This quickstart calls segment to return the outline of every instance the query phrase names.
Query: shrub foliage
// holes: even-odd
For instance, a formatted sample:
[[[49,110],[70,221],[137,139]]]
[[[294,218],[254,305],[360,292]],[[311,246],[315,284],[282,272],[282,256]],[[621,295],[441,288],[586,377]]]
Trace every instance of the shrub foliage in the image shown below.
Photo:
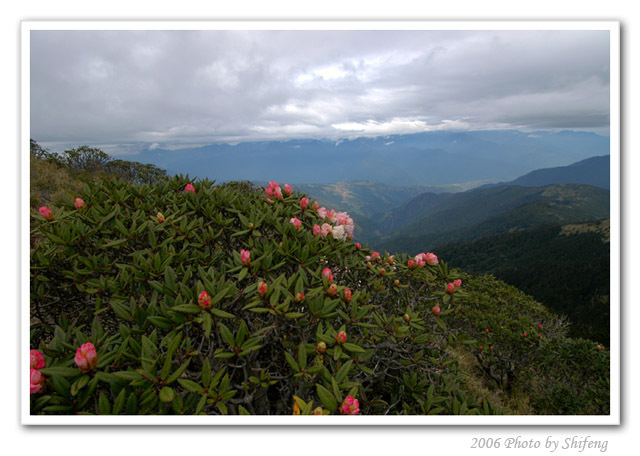
[[[355,243],[313,232],[313,226],[326,222],[311,205],[302,209],[298,193],[268,200],[263,191],[239,182],[215,186],[214,182],[179,176],[137,186],[116,178],[87,184],[80,195],[86,206],[76,209],[72,199],[61,203],[49,220],[34,211],[31,235],[31,348],[44,353],[43,386],[31,395],[31,414],[384,414],[485,414],[512,413],[507,399],[514,388],[531,395],[530,402],[536,413],[581,413],[579,400],[569,405],[561,393],[566,387],[574,395],[597,397],[600,405],[587,413],[608,413],[608,391],[605,379],[585,389],[581,375],[565,376],[555,367],[554,352],[563,364],[576,350],[566,348],[565,323],[510,286],[448,270],[444,262],[409,268],[407,257],[379,256]],[[580,357],[570,369],[601,374],[609,356],[585,340]],[[79,361],[77,351],[87,343],[96,348],[97,360],[90,351]],[[473,354],[476,365],[463,367],[458,352]],[[455,279],[462,279],[462,286],[446,289]],[[545,385],[551,371],[558,381]]]

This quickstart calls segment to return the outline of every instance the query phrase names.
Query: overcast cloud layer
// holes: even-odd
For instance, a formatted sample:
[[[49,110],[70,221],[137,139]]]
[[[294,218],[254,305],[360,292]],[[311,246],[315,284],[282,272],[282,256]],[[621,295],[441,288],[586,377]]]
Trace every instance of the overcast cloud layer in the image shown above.
[[[438,129],[583,129],[609,135],[609,31],[480,31],[458,32],[430,31],[95,31],[31,31],[31,137],[42,143],[103,144],[143,142],[158,145],[297,138],[334,138],[409,133]]]

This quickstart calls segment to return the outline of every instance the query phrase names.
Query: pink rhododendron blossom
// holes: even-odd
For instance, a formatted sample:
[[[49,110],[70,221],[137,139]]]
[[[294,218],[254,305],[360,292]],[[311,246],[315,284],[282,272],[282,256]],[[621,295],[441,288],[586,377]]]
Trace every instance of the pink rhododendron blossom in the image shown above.
[[[45,362],[44,355],[40,352],[37,350],[30,350],[30,368],[35,369],[41,369],[45,367]]]
[[[361,250],[361,244],[357,242],[356,241],[355,246],[357,250]]]
[[[80,198],[75,198],[75,202],[74,204],[76,209],[81,209],[85,207],[85,202]]]
[[[247,267],[250,266],[251,262],[250,251],[242,249],[240,252],[241,259],[243,266]]]
[[[300,206],[302,210],[306,210],[310,202],[310,199],[306,197],[302,197],[300,201]]]
[[[316,200],[312,206],[312,210],[317,211],[319,211],[319,204]]]
[[[302,221],[294,217],[290,219],[290,223],[293,224],[296,230],[300,230],[299,229],[302,224]]]
[[[424,255],[424,260],[427,264],[431,265],[435,265],[438,264],[438,259],[436,255],[430,252],[426,254],[422,254]]]
[[[371,260],[374,261],[375,261],[380,259],[380,253],[376,251],[373,251],[371,255]]]
[[[273,196],[277,199],[283,199],[282,189],[280,187],[276,187],[273,191]]]
[[[207,309],[212,306],[211,305],[211,299],[209,295],[206,291],[202,290],[197,301],[202,309]]]
[[[30,395],[39,393],[43,391],[45,387],[45,382],[46,380],[44,375],[37,369],[31,368],[30,371]]]
[[[461,283],[461,279],[458,279],[453,282],[453,284],[454,284],[456,288],[461,286],[462,282]]]
[[[332,234],[333,228],[330,224],[326,223],[323,223],[321,228],[322,230],[323,236],[325,236],[325,237],[331,234]]]
[[[90,371],[94,369],[97,363],[97,353],[93,344],[89,342],[82,345],[77,350],[74,359],[76,364],[79,368],[81,372],[85,373]]]
[[[337,294],[338,290],[336,285],[332,283],[329,286],[327,289],[327,294],[331,297],[335,296]]]
[[[195,193],[195,187],[191,184],[190,183],[186,185],[184,191],[187,193]]]
[[[314,225],[313,230],[313,235],[316,236],[322,236],[322,237],[326,236],[326,235],[319,225]]]
[[[449,294],[453,294],[456,288],[454,284],[455,283],[448,283],[446,287],[446,292]]]
[[[287,195],[291,195],[293,191],[292,187],[288,184],[285,184],[284,187],[284,191]]]
[[[336,211],[332,209],[326,212],[326,216],[329,220],[332,223],[336,223],[337,219],[337,215]]]
[[[335,337],[336,338],[336,342],[340,345],[343,345],[347,340],[347,336],[345,332],[343,331],[341,331],[337,333]]]
[[[342,403],[340,407],[341,413],[345,415],[357,415],[360,411],[359,405],[359,401],[352,396],[347,396]]]
[[[261,298],[263,298],[267,296],[268,290],[267,283],[263,281],[259,283],[258,288],[258,293]]]
[[[54,219],[54,216],[52,210],[45,206],[43,206],[39,208],[40,215],[41,214],[46,220],[50,221]]]
[[[413,259],[409,259],[411,260],[408,260],[408,268],[411,270],[415,268],[416,267],[416,263]]]
[[[343,292],[343,299],[346,304],[350,303],[352,299],[352,293],[350,289],[346,288]]]
[[[331,270],[330,268],[326,268],[322,270],[322,275],[326,280],[329,285],[331,283],[333,279],[333,275]]]
[[[336,226],[332,228],[332,234],[334,239],[339,240],[345,240],[345,230],[343,226]]]
[[[327,213],[327,209],[324,207],[320,207],[317,211],[320,218],[323,219],[325,218]],[[317,203],[318,202],[314,203],[317,204]]]

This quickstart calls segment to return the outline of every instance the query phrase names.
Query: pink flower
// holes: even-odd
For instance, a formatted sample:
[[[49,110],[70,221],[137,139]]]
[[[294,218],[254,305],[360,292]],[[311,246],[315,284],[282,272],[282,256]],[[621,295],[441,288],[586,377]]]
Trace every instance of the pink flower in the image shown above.
[[[347,342],[347,336],[345,332],[343,331],[341,331],[336,334],[336,340],[337,344],[342,345]]]
[[[40,352],[36,350],[30,350],[30,368],[33,369],[41,369],[45,367],[45,362],[44,355]]]
[[[436,316],[440,315],[441,311],[440,307],[436,306],[435,305],[432,309],[433,314]]]
[[[380,258],[380,253],[376,251],[374,251],[373,253],[372,251],[371,258],[370,256],[371,261],[379,260]]]
[[[346,288],[343,292],[343,299],[346,304],[350,303],[352,299],[352,293],[350,289]]]
[[[306,210],[310,202],[310,199],[306,197],[302,197],[300,201],[300,206],[302,210]]]
[[[323,219],[325,218],[327,213],[327,209],[325,207],[321,207],[317,209],[318,214],[321,219]],[[317,201],[314,205],[314,206],[317,205]]]
[[[323,237],[324,235],[325,237],[331,234],[332,234],[333,228],[330,224],[326,223],[323,223],[321,228],[323,233]]]
[[[357,415],[360,411],[359,405],[359,401],[352,396],[347,396],[344,400],[340,407],[341,413],[345,415]]]
[[[446,287],[446,293],[451,294],[449,295],[453,294],[456,288],[454,283],[448,283]]]
[[[75,198],[75,208],[79,210],[85,207],[85,202],[80,198]]]
[[[83,373],[89,372],[94,369],[97,363],[97,353],[93,344],[89,342],[82,345],[77,349],[76,354],[74,359],[76,364]]]
[[[313,235],[316,236],[322,236],[322,237],[326,236],[322,229],[321,229],[319,225],[315,224],[313,228]]]
[[[191,184],[190,183],[186,185],[184,191],[187,193],[195,193],[195,187]]]
[[[30,394],[36,394],[43,391],[45,387],[45,377],[38,369],[30,368]]]
[[[241,259],[243,266],[247,267],[251,265],[250,251],[242,249],[240,252]]]
[[[287,195],[291,195],[293,191],[292,187],[288,184],[285,184],[284,187],[284,191]]]
[[[332,280],[333,280],[333,276],[332,272],[330,268],[324,268],[322,272],[322,276],[325,278],[328,284],[331,284]]]
[[[438,264],[438,259],[436,255],[430,252],[426,254],[423,254],[423,258],[426,263],[430,265],[434,265]]]
[[[461,279],[458,279],[453,282],[453,283],[456,288],[461,286]]]
[[[296,230],[300,230],[299,229],[302,224],[302,221],[294,217],[290,219],[290,223],[293,224]]]
[[[266,201],[271,204],[273,204],[273,200],[269,199],[271,198],[266,198]]]
[[[266,282],[263,281],[259,283],[258,288],[258,293],[261,298],[267,297],[266,296],[268,292],[268,288]]]
[[[277,199],[281,199],[283,198],[282,189],[279,187],[275,187],[273,191],[273,196]]]
[[[332,223],[336,223],[337,221],[338,215],[335,210],[332,209],[332,210],[326,212],[326,215],[330,222]]]
[[[207,292],[203,290],[200,294],[198,300],[199,304],[202,309],[207,309],[212,306],[211,305],[211,301],[210,297]]]
[[[337,226],[333,227],[331,232],[333,236],[334,239],[339,240],[343,240],[343,242],[346,238],[346,235],[345,230],[343,226]]]
[[[265,190],[265,194],[269,197],[273,196],[273,188],[271,187],[267,187]]]
[[[330,284],[327,290],[327,294],[331,297],[335,296],[337,294],[338,290],[336,285],[334,284]]]
[[[414,260],[410,259],[409,261],[408,259],[408,268],[411,270],[415,268],[416,264]]]
[[[39,208],[40,215],[41,214],[46,220],[50,221],[54,219],[54,216],[52,210],[45,206],[43,206]]]
[[[312,207],[312,210],[317,211],[319,211],[319,203],[316,201],[315,201]]]
[[[357,250],[361,250],[361,244],[357,242],[356,241],[355,246]]]

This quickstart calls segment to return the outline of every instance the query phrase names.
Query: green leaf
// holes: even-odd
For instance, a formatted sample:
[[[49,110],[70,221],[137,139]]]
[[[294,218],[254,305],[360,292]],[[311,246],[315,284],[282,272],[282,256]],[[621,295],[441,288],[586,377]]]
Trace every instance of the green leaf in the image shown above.
[[[175,397],[175,393],[173,389],[171,387],[165,386],[160,390],[159,394],[159,398],[162,402],[169,403],[173,401]]]
[[[165,380],[169,374],[173,360],[173,356],[175,352],[179,346],[182,339],[182,333],[178,332],[173,338],[170,343],[168,347],[167,352],[165,355],[165,360],[159,377],[163,380]]]
[[[284,354],[285,358],[287,362],[295,372],[299,372],[300,368],[295,360],[292,355],[285,351]]]
[[[201,308],[197,305],[193,304],[184,304],[176,306],[175,306],[171,308],[172,310],[183,313],[197,314],[201,312]]]
[[[202,386],[195,382],[191,380],[185,379],[178,379],[178,383],[192,393],[202,394],[203,390]],[[205,385],[207,384],[205,381]]]
[[[208,358],[205,358],[203,364],[201,377],[204,385],[209,385],[211,381],[211,370],[210,363]]]
[[[348,351],[356,353],[365,353],[365,350],[356,344],[345,342],[342,347]]]
[[[98,410],[99,414],[104,415],[112,414],[111,413],[111,405],[106,395],[102,392],[100,392],[98,399]]]
[[[50,367],[48,368],[43,368],[39,371],[46,376],[58,375],[64,377],[72,377],[77,376],[82,374],[78,368],[58,367]]]
[[[213,307],[208,310],[215,316],[221,318],[234,318],[236,317],[232,314],[222,310]]]
[[[344,381],[352,367],[353,363],[350,359],[349,361],[342,365],[342,366],[338,371],[336,374],[335,378],[338,383],[342,383]]]
[[[203,312],[203,327],[205,335],[205,338],[209,338],[211,334],[212,326],[212,318],[210,314],[210,313],[205,312],[204,314]]]
[[[235,339],[232,333],[227,326],[220,322],[218,322],[218,328],[219,326],[221,336],[224,342],[228,344],[230,347],[234,347]]]
[[[118,395],[115,400],[112,409],[112,414],[116,415],[121,411],[123,406],[124,406],[125,400],[125,392],[126,394],[125,388],[123,388]]]
[[[316,387],[318,396],[324,407],[331,411],[331,412],[335,412],[338,406],[338,404],[336,400],[332,394],[326,388],[319,384],[317,384]]]
[[[191,360],[190,358],[189,358],[166,380],[167,384],[171,383],[180,377],[184,372],[188,366]]]
[[[305,369],[307,364],[307,355],[305,345],[304,343],[301,343],[298,348],[298,363],[300,367],[301,371]]]
[[[119,371],[117,372],[113,372],[112,374],[118,378],[125,380],[131,381],[138,380],[142,378],[143,378],[138,372],[134,371]]]

